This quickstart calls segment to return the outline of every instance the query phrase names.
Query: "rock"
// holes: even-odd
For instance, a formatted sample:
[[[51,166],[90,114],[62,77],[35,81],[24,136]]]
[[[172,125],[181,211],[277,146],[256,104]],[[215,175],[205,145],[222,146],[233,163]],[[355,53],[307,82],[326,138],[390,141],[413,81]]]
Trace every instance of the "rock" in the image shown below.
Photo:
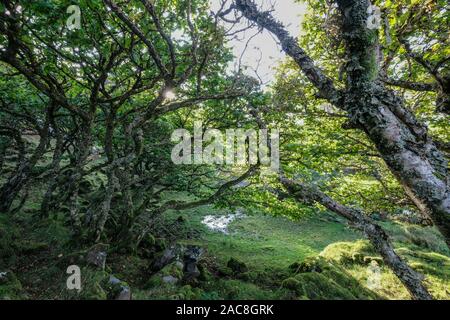
[[[182,257],[185,250],[183,246],[177,244],[171,246],[165,250],[164,251],[155,261],[153,264],[153,270],[160,270],[175,260],[181,260],[181,256]]]
[[[115,300],[131,300],[132,296],[131,291],[128,285],[117,278],[115,276],[111,275],[109,279],[109,298]]]
[[[185,269],[184,268],[184,266],[183,262],[179,261],[178,260],[175,264],[175,266],[181,270]]]
[[[188,246],[184,256],[184,277],[186,281],[191,281],[189,280],[195,279],[200,276],[201,273],[197,266],[200,259],[203,253],[203,249],[199,247],[195,246]]]
[[[0,285],[1,285],[5,284],[8,280],[8,272],[0,272]]]
[[[234,258],[232,258],[228,261],[227,266],[236,274],[238,274],[248,272],[248,268],[246,264]]]
[[[316,257],[308,257],[302,262],[295,262],[288,267],[295,273],[304,273],[313,272],[320,273],[324,270],[322,270],[322,265],[323,263],[321,259]]]
[[[117,296],[115,300],[132,300],[131,290],[127,287],[122,287],[122,289],[118,295]]]
[[[103,270],[105,269],[107,255],[106,250],[105,252],[106,246],[102,245],[95,245],[87,254],[87,255],[86,259],[88,264],[95,266]]]
[[[183,275],[183,265],[178,262],[173,262],[167,265],[162,269],[151,277],[145,286],[148,288],[160,287],[162,285],[167,284],[174,285],[182,279]]]
[[[186,264],[184,271],[185,280],[188,281],[199,277],[201,273],[200,272],[198,268],[196,263],[188,263],[190,264]]]

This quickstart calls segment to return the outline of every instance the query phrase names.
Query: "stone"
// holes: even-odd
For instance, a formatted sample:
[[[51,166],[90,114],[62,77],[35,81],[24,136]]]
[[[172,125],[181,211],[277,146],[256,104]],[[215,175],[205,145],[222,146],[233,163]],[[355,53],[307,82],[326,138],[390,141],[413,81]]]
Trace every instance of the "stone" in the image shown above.
[[[122,287],[122,289],[119,293],[115,299],[116,300],[132,300],[131,290],[127,287]]]
[[[109,295],[111,299],[118,300],[132,300],[132,295],[131,290],[128,285],[127,285],[119,279],[112,275],[111,275],[109,279],[109,283],[110,291]]]
[[[184,255],[184,278],[188,281],[199,277],[201,273],[197,266],[200,259],[203,253],[203,249],[199,247],[195,246],[188,246],[186,251]]]
[[[153,269],[156,270],[160,270],[175,260],[180,260],[183,255],[184,251],[185,250],[183,246],[176,244],[177,245],[173,245],[166,249],[164,251],[155,261],[153,264]]]
[[[184,263],[180,261],[176,261],[175,265],[178,269],[183,270],[184,268]]]
[[[187,280],[191,280],[199,277],[201,273],[200,272],[198,268],[196,263],[191,262],[191,263],[186,264],[184,272],[185,279]]]
[[[0,272],[0,285],[5,284],[8,280],[8,272]]]
[[[162,279],[162,280],[164,283],[174,285],[178,283],[179,279],[177,279],[177,278],[170,275],[168,276],[164,276]]]

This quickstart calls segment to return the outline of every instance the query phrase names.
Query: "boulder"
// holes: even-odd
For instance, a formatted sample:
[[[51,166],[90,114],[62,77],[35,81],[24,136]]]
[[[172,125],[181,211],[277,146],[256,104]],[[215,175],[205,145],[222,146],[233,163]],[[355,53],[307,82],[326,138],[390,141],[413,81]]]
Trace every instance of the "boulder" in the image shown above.
[[[201,273],[198,267],[198,263],[203,253],[203,249],[199,247],[195,246],[188,246],[186,251],[184,255],[184,279],[187,281],[198,278],[199,277]]]
[[[167,284],[174,285],[178,283],[179,281],[179,279],[173,276],[169,275],[168,276],[164,276],[162,279],[163,282]]]
[[[0,285],[6,284],[6,283],[8,280],[8,272],[0,272]]]
[[[100,268],[101,270],[105,270],[107,253],[104,251],[100,251],[95,249],[90,251],[89,251],[86,257],[86,262],[91,265]]]
[[[154,261],[152,269],[156,271],[158,271],[162,269],[167,265],[171,263],[176,260],[181,262],[185,249],[182,245],[176,244],[175,244],[164,250],[162,254]]]
[[[183,277],[183,265],[178,262],[172,262],[156,273],[156,274],[152,275],[148,282],[147,281],[146,287],[150,289],[151,288],[158,287],[162,285],[174,285],[178,283]]]

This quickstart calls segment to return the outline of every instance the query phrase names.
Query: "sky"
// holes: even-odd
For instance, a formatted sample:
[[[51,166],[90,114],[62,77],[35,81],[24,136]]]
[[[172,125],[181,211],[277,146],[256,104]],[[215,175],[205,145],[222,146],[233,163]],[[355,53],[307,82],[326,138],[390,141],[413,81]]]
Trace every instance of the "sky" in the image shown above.
[[[233,49],[234,54],[237,58],[231,68],[237,68],[239,59],[242,54],[242,65],[246,65],[251,66],[245,72],[252,76],[256,76],[254,69],[257,69],[257,74],[265,86],[274,79],[275,74],[274,67],[285,58],[285,54],[282,52],[280,47],[269,32],[264,31],[253,38],[252,37],[257,31],[254,27],[239,36],[239,39],[232,39],[229,44]],[[300,34],[301,29],[300,26],[302,18],[306,11],[306,5],[293,0],[255,0],[257,4],[262,4],[265,8],[269,8],[272,2],[274,9],[273,16],[280,20],[291,34],[296,37]],[[210,0],[211,8],[215,12],[220,6],[221,0]],[[244,20],[240,26],[241,28],[245,26],[248,21]],[[246,45],[249,39],[250,41],[246,49]],[[232,13],[227,17],[232,18]],[[231,4],[231,0],[227,1]]]

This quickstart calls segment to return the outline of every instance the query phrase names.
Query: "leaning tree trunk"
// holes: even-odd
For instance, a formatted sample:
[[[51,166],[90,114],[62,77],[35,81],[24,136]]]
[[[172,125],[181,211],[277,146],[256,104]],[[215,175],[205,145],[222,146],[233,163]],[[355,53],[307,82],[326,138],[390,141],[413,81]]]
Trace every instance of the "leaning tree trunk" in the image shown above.
[[[389,240],[388,236],[383,229],[363,213],[355,209],[347,207],[335,201],[315,187],[308,186],[281,176],[281,182],[288,191],[290,195],[300,202],[316,202],[324,206],[329,210],[332,211],[345,218],[351,225],[365,234],[378,254],[380,254],[384,261],[404,285],[415,300],[430,300],[433,298],[422,283],[423,277],[420,273],[415,271],[404,261],[397,255]]]
[[[354,126],[363,129],[367,135],[377,148],[387,165],[406,190],[418,207],[428,213],[433,222],[444,236],[450,247],[450,191],[448,171],[448,162],[429,136],[426,129],[404,105],[404,101],[393,92],[388,90],[378,83],[379,67],[377,52],[379,52],[378,31],[367,29],[368,16],[367,11],[370,1],[366,0],[359,0],[351,1],[337,0],[342,17],[342,35],[346,43],[348,62],[346,71],[347,77],[347,90],[342,104],[351,118]]]
[[[347,86],[345,91],[338,90],[331,79],[315,66],[314,62],[298,44],[296,40],[284,29],[283,25],[266,12],[260,12],[253,0],[235,0],[234,6],[248,19],[256,23],[259,27],[267,29],[278,38],[284,51],[293,58],[304,74],[318,90],[318,96],[347,112],[351,120],[351,127],[362,129],[377,148],[387,165],[415,202],[422,210],[428,213],[430,218],[445,238],[450,248],[450,186],[447,160],[429,136],[425,127],[419,124],[415,116],[403,106],[404,101],[378,83],[379,65],[377,54],[379,45],[377,30],[371,30],[367,28],[369,0],[337,0],[342,17],[342,36],[345,41],[348,61],[346,66]]]

